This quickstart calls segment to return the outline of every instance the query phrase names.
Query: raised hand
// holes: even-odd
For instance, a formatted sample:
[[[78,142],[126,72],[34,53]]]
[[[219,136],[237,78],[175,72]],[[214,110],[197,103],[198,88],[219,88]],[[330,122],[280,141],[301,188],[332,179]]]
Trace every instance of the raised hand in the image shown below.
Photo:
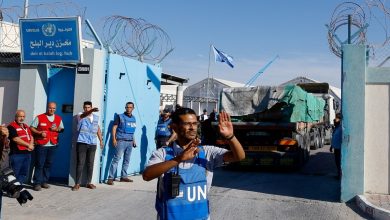
[[[192,140],[185,150],[178,156],[180,160],[180,161],[184,161],[192,159],[198,154],[199,150],[199,148],[197,147],[200,143],[200,141],[197,137],[196,139]]]
[[[219,131],[222,136],[222,137],[227,138],[232,136],[233,134],[233,124],[232,126],[230,115],[224,111],[221,111],[219,115]]]

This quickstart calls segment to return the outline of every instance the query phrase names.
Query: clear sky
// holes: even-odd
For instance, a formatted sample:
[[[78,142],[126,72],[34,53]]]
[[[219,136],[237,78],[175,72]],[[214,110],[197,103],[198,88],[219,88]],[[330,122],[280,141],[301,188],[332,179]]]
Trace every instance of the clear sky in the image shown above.
[[[281,56],[256,80],[255,85],[273,85],[282,83],[297,76],[305,76],[321,81],[325,81],[337,86],[340,86],[340,59],[331,53],[328,48],[326,23],[329,23],[333,10],[340,1],[282,0],[259,0],[237,1],[215,0],[181,1],[177,0],[167,1],[107,1],[101,4],[93,4],[91,0],[91,5],[87,5],[87,14],[94,17],[100,14],[117,14],[137,18],[142,18],[163,28],[169,35],[175,49],[163,62],[163,71],[175,75],[190,79],[189,85],[207,77],[209,61],[210,44],[230,55],[234,58],[234,69],[223,63],[210,62],[210,74],[214,77],[244,83],[248,81],[252,75],[258,71],[277,55]]]
[[[344,1],[330,0],[315,1],[311,0],[248,0],[244,1],[222,0],[204,0],[190,1],[176,0],[158,1],[144,0],[140,1],[122,0],[105,1],[101,0],[80,0],[75,3],[81,7],[86,7],[86,16],[99,32],[102,25],[102,19],[107,16],[118,15],[135,18],[142,18],[162,28],[170,37],[174,51],[163,60],[162,67],[164,72],[189,79],[188,86],[207,77],[209,64],[210,44],[230,55],[234,58],[235,67],[231,68],[224,63],[210,63],[210,75],[217,78],[244,83],[277,55],[281,56],[255,81],[254,85],[276,85],[282,83],[298,76],[304,76],[340,87],[340,74],[341,60],[330,51],[327,38],[327,29],[324,25],[329,23],[334,9]],[[2,1],[3,5],[23,5],[23,0]],[[29,0],[30,5],[46,1]]]

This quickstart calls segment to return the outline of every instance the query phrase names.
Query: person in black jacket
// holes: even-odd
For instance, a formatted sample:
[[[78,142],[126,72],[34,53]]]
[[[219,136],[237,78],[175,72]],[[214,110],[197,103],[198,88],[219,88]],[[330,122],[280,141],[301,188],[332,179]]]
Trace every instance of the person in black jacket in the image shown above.
[[[0,151],[1,155],[0,162],[0,183],[2,192],[8,193],[6,194],[12,198],[16,198],[20,205],[24,204],[29,200],[33,199],[32,195],[17,181],[14,175],[13,171],[10,166],[9,158],[8,153],[9,155],[9,142],[8,137],[9,133],[7,127],[0,125]],[[2,197],[3,193],[1,193],[0,198],[0,218],[1,220],[1,215]]]

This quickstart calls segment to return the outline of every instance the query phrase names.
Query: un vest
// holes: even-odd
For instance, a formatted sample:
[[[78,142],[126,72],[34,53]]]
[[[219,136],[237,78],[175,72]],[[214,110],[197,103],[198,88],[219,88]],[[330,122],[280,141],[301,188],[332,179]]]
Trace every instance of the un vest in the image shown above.
[[[170,122],[171,124],[171,120],[169,117],[169,119],[165,121],[161,118],[162,119],[159,119],[157,127],[157,137],[167,137],[171,136],[171,131],[169,127]]]
[[[32,134],[30,129],[28,125],[27,124],[23,124],[24,128],[23,128],[18,124],[14,121],[10,123],[10,127],[11,125],[16,130],[18,137],[22,139],[24,141],[28,143],[30,143],[30,142],[32,138]],[[21,151],[27,151],[28,149],[26,146],[18,145],[15,146]]]
[[[180,167],[178,172],[181,177],[181,181],[179,191],[180,192],[179,196],[173,198],[167,193],[169,185],[167,174],[158,180],[163,181],[164,191],[159,199],[159,193],[157,193],[155,206],[161,220],[178,220],[191,219],[204,220],[208,219],[209,213],[209,208],[207,194],[206,164],[207,162],[204,150],[202,146],[199,145],[200,151],[192,167],[188,169],[181,169]],[[172,147],[165,147],[166,155],[165,160],[170,160],[175,156]],[[176,172],[177,167],[176,167],[167,172]]]
[[[116,136],[117,140],[133,140],[133,138],[136,128],[136,120],[134,116],[133,115],[130,117],[124,114],[119,114],[118,116],[120,121],[117,128],[116,132]]]
[[[58,143],[58,132],[54,132],[50,131],[51,126],[55,127],[59,127],[61,120],[62,120],[60,116],[56,115],[54,115],[54,121],[50,122],[46,114],[41,114],[37,116],[38,118],[38,123],[37,130],[46,132],[46,136],[44,139],[41,135],[37,135],[35,138],[35,143],[39,145],[46,145],[50,141],[53,145],[57,145]]]
[[[79,133],[77,141],[78,142],[92,145],[96,145],[97,144],[97,140],[98,125],[98,121],[99,117],[93,114],[93,119],[92,124],[89,118],[87,117],[81,119],[78,124],[78,131]]]

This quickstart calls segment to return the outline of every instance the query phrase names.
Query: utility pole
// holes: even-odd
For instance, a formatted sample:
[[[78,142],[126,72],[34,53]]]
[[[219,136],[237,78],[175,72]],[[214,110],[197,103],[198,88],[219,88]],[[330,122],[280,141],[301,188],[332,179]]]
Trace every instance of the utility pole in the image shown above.
[[[23,18],[27,18],[28,16],[28,0],[25,0],[24,5],[24,14]]]
[[[348,44],[351,44],[351,35],[352,21],[352,15],[348,15]]]

